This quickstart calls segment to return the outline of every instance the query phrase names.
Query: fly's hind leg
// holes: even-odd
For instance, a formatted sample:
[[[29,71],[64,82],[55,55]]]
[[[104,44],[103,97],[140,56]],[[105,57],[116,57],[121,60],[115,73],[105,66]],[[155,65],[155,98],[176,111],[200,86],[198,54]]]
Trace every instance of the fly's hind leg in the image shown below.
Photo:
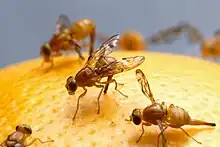
[[[98,82],[101,84],[105,84],[105,89],[104,93],[107,93],[108,87],[110,83],[114,82],[115,84],[115,90],[119,92],[119,93],[125,97],[129,97],[128,96],[124,94],[119,90],[118,89],[118,85],[125,85],[123,84],[116,83],[118,82],[114,79],[112,79],[112,76],[109,76],[107,81],[105,82]]]
[[[203,144],[202,143],[198,141],[190,135],[182,128],[180,127],[181,130],[189,137],[199,144]]]
[[[99,101],[102,93],[104,89],[104,86],[102,85],[96,85],[98,84],[94,85],[98,88],[101,88],[101,90],[97,98],[97,102],[98,106],[97,114],[100,114],[100,101]]]

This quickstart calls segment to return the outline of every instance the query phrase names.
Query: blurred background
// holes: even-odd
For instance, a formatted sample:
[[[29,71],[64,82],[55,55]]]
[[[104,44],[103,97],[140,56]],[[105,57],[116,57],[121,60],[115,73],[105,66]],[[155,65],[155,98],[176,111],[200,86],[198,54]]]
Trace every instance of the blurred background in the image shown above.
[[[55,23],[60,13],[64,13],[68,15],[72,22],[76,21],[82,18],[88,18],[94,20],[97,25],[97,31],[109,35],[111,35],[129,30],[135,30],[141,32],[146,38],[159,30],[172,26],[183,20],[191,23],[197,27],[204,34],[205,38],[212,38],[214,30],[220,28],[220,17],[218,17],[219,11],[220,1],[218,0],[201,1],[197,0],[186,0],[182,1],[176,0],[140,0],[136,1],[120,0],[54,0],[47,1],[39,0],[16,0],[18,1],[6,0],[0,2],[0,43],[1,47],[0,60],[0,67],[1,67],[24,60],[32,58],[39,57],[39,50],[41,43],[50,39],[52,33],[55,32]],[[164,52],[194,56],[200,56],[200,48],[199,44],[192,45],[188,45],[185,37],[181,37],[181,39],[176,41],[171,45],[165,45],[149,46],[150,51]]]

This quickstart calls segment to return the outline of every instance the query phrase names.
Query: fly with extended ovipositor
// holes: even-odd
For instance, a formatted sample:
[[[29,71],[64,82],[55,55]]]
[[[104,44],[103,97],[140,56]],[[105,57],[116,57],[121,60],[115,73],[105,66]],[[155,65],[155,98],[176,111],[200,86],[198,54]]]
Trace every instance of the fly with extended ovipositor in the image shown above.
[[[155,100],[151,91],[148,81],[143,72],[139,69],[137,69],[136,72],[137,81],[141,86],[142,91],[145,96],[150,99],[152,104],[148,106],[142,110],[138,108],[137,108],[133,110],[129,120],[126,119],[126,121],[131,121],[136,125],[142,125],[142,132],[140,136],[137,141],[137,143],[139,142],[144,133],[144,126],[158,125],[161,131],[157,138],[157,147],[159,146],[159,139],[162,134],[163,140],[163,147],[167,146],[166,139],[164,135],[164,132],[168,127],[177,128],[181,129],[187,136],[191,138],[198,143],[201,144],[201,142],[200,142],[195,139],[185,131],[182,127],[182,126],[187,125],[199,125],[216,126],[216,124],[194,119],[191,118],[187,111],[180,107],[172,104],[167,108],[167,107],[164,102],[160,103],[155,101]]]
[[[113,50],[117,48],[118,46],[119,35],[117,34],[112,36],[101,45],[88,60],[84,67],[75,75],[75,77],[71,76],[67,78],[66,84],[65,86],[67,90],[70,95],[74,95],[78,87],[84,88],[84,92],[78,97],[77,102],[77,106],[73,119],[74,120],[78,111],[80,98],[82,98],[87,92],[87,88],[85,87],[90,87],[94,86],[98,88],[102,88],[97,98],[98,106],[98,110],[97,112],[99,115],[100,111],[100,105],[99,100],[101,96],[102,92],[107,93],[108,88],[109,84],[114,82],[115,84],[115,89],[123,95],[126,96],[121,92],[117,89],[118,84],[116,80],[112,78],[116,74],[118,74],[135,68],[144,62],[145,58],[144,56],[140,56],[121,58],[123,59],[118,60],[113,57],[109,56],[108,55],[113,52]],[[103,82],[101,82],[102,78],[105,78],[103,77],[108,77],[107,81]]]
[[[54,142],[54,140],[42,141],[41,139],[37,138],[33,139],[30,143],[25,144],[25,142],[26,138],[30,136],[32,134],[32,130],[30,126],[25,124],[21,124],[23,125],[17,125],[16,128],[15,132],[11,133],[4,142],[0,144],[0,146],[5,147],[26,147],[32,145],[36,140],[37,142],[37,140],[43,144],[45,143]]]

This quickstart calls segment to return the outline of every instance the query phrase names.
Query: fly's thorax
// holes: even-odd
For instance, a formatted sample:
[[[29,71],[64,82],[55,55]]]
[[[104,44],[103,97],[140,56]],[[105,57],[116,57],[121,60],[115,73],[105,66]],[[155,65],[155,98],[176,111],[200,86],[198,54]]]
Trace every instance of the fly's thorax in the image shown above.
[[[171,127],[173,124],[174,128],[176,126],[180,126],[188,124],[191,119],[187,111],[186,111],[182,108],[178,106],[173,106],[175,105],[171,104],[168,109],[167,114],[167,119],[166,119],[169,124],[171,124]]]
[[[143,120],[147,122],[151,123],[155,125],[157,125],[156,119],[157,120],[162,120],[165,115],[164,111],[161,105],[162,104],[156,103],[152,103],[154,104],[150,105],[143,110]]]
[[[82,69],[76,74],[75,79],[78,86],[88,86],[93,83],[95,82],[90,79],[97,77],[96,76],[96,75],[94,71],[90,68],[88,67],[86,67]]]
[[[8,136],[7,140],[9,141],[20,142],[25,138],[25,134],[24,134],[21,132],[16,131],[16,132],[13,133]],[[27,135],[26,134],[26,136],[27,136]]]

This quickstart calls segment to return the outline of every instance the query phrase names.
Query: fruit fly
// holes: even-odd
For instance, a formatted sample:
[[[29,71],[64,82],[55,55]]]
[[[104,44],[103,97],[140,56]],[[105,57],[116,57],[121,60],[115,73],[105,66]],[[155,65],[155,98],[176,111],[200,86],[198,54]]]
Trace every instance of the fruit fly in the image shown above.
[[[37,140],[43,144],[46,143],[50,142],[54,142],[54,140],[42,141],[41,139],[37,138],[33,139],[30,143],[26,144],[25,143],[26,138],[30,136],[32,134],[32,130],[30,126],[25,124],[21,124],[23,125],[17,125],[16,127],[16,131],[9,135],[8,136],[6,140],[2,143],[1,144],[0,146],[5,147],[26,147],[32,145],[36,140],[37,142]]]
[[[71,76],[67,78],[65,86],[69,94],[70,95],[74,95],[78,87],[84,88],[84,92],[78,97],[77,102],[77,106],[73,119],[74,120],[78,111],[80,98],[82,98],[87,92],[87,88],[85,87],[90,87],[94,86],[98,88],[102,88],[97,98],[98,105],[98,109],[97,114],[101,113],[100,112],[100,105],[99,100],[102,93],[102,92],[107,93],[108,88],[109,84],[114,82],[115,84],[115,90],[122,94],[122,95],[128,97],[125,95],[117,89],[118,84],[116,80],[114,78],[113,80],[113,75],[121,73],[135,68],[141,64],[145,61],[145,56],[126,57],[119,60],[118,60],[113,57],[109,56],[109,54],[113,52],[113,50],[117,48],[118,47],[119,35],[117,34],[112,36],[107,40],[96,50],[92,56],[88,58],[87,62],[83,68],[75,75],[75,77]],[[105,77],[107,77],[107,81],[101,82],[101,80]]]
[[[67,51],[71,51],[75,50],[78,54],[80,58],[80,59],[84,60],[84,58],[82,55],[81,50],[80,52],[81,47],[77,42],[77,41],[73,39],[70,33],[69,34],[71,27],[71,23],[69,19],[65,14],[61,14],[58,19],[56,23],[56,33],[53,34],[51,38],[48,42],[43,44],[40,49],[40,54],[43,58],[44,59],[42,65],[43,66],[45,62],[50,62],[52,67],[54,65],[53,62],[53,57],[56,56],[61,56],[62,54],[61,52]]]
[[[187,111],[180,107],[173,104],[171,104],[168,108],[165,104],[165,102],[160,103],[156,102],[150,88],[148,81],[143,72],[139,69],[137,69],[136,72],[136,77],[138,82],[141,86],[141,89],[144,95],[148,98],[149,98],[152,104],[148,106],[142,110],[138,108],[137,108],[133,110],[129,120],[126,119],[126,121],[131,121],[136,125],[140,125],[141,123],[142,128],[142,132],[140,136],[136,142],[138,143],[144,133],[144,126],[158,125],[159,126],[161,131],[157,138],[157,146],[159,146],[159,139],[162,134],[164,141],[163,146],[167,146],[166,141],[166,140],[163,134],[164,132],[168,127],[177,128],[181,129],[187,136],[191,138],[198,143],[200,144],[202,143],[198,141],[188,134],[182,127],[182,126],[187,125],[199,125],[216,126],[216,124],[214,123],[205,122],[200,120],[192,119],[188,113]]]
[[[75,22],[76,23],[71,23],[70,20],[67,15],[63,14],[62,13],[59,17],[58,21],[56,23],[56,33],[59,34],[59,33],[64,31],[68,37],[70,36],[72,40],[79,42],[84,40],[88,37],[90,37],[90,42],[88,43],[84,43],[80,46],[82,47],[86,47],[89,46],[90,48],[89,55],[91,56],[94,51],[94,45],[96,37],[96,25],[93,20],[87,19],[81,19]]]

